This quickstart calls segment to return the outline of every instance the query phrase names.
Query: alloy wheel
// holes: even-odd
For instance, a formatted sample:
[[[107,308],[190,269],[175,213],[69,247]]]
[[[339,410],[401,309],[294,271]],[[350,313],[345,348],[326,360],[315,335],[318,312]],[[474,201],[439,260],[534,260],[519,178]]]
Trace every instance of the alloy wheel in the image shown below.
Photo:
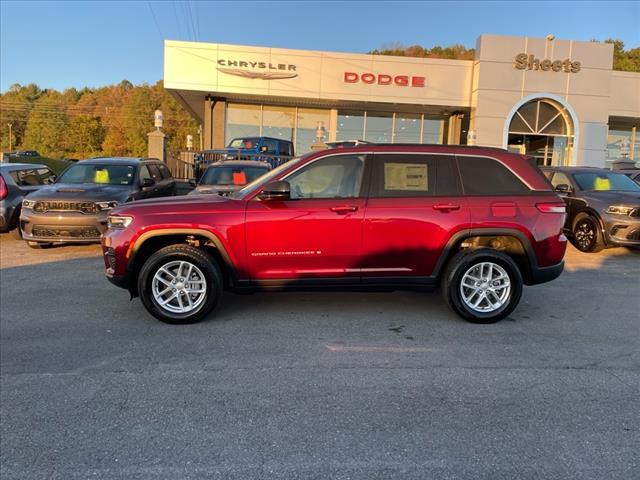
[[[207,282],[202,270],[195,265],[187,261],[171,261],[158,268],[152,280],[152,294],[159,307],[171,313],[183,314],[192,312],[199,308],[205,299],[207,291]]]
[[[466,306],[476,312],[485,313],[493,312],[504,306],[509,300],[511,289],[511,280],[506,270],[501,266],[496,263],[490,262],[482,262],[474,265],[465,272],[460,283],[460,292],[462,300]]]
[[[588,250],[592,246],[596,236],[595,228],[592,222],[588,220],[583,220],[577,224],[574,233],[576,242],[581,250]]]

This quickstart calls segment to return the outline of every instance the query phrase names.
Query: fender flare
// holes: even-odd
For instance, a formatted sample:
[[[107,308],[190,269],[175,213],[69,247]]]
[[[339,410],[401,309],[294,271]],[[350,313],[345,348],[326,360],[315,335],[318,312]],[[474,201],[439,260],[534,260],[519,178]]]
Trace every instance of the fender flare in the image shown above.
[[[512,236],[518,239],[524,248],[527,260],[528,271],[522,272],[523,277],[528,278],[538,267],[537,258],[530,241],[524,233],[516,229],[504,228],[494,228],[489,227],[485,228],[474,228],[457,232],[451,236],[437,261],[432,275],[436,278],[440,276],[447,262],[451,257],[455,245],[467,238],[478,236],[489,236],[493,235]]]
[[[219,237],[209,230],[197,228],[157,228],[141,234],[129,248],[128,257],[128,271],[134,264],[135,258],[140,249],[146,241],[152,238],[176,235],[191,235],[204,237],[211,241],[221,256],[226,267],[231,274],[236,278],[236,269],[227,251]]]

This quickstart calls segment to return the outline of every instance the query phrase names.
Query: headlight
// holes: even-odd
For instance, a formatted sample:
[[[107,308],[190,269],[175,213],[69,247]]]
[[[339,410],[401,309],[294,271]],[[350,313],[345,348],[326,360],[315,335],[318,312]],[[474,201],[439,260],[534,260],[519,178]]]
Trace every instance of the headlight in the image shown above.
[[[633,215],[634,211],[640,207],[631,207],[627,206],[613,205],[614,206],[610,206],[606,209],[607,213],[621,215],[629,216]]]
[[[107,221],[108,228],[115,229],[123,229],[130,225],[133,219],[132,217],[126,216],[108,216]]]
[[[110,210],[118,206],[118,202],[116,201],[108,201],[106,202],[96,202],[96,205],[97,209],[101,211]]]
[[[30,200],[24,199],[22,202],[22,207],[24,208],[33,209],[34,206],[36,202],[32,200]]]

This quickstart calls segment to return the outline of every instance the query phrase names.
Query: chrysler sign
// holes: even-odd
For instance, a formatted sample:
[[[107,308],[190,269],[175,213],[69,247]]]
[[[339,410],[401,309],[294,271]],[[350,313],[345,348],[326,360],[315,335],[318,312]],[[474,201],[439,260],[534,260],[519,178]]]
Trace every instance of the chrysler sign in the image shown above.
[[[223,73],[253,79],[272,80],[293,78],[299,76],[296,72],[296,65],[288,64],[274,64],[269,62],[253,61],[242,61],[221,59],[217,61],[218,65],[217,70]]]

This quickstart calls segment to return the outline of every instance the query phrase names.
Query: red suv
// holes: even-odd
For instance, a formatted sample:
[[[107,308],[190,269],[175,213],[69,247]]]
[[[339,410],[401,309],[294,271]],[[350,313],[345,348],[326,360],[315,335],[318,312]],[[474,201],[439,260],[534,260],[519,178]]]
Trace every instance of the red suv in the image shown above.
[[[367,145],[315,152],[289,161],[229,196],[188,196],[135,202],[116,208],[108,218],[109,227],[102,239],[107,278],[139,297],[150,314],[167,323],[190,323],[202,319],[218,305],[224,290],[239,292],[260,290],[309,289],[363,290],[432,289],[440,285],[447,303],[462,317],[474,323],[490,323],[508,316],[519,303],[523,286],[554,280],[563,271],[566,240],[561,231],[565,220],[565,206],[532,159],[499,149],[459,146],[393,145]]]

